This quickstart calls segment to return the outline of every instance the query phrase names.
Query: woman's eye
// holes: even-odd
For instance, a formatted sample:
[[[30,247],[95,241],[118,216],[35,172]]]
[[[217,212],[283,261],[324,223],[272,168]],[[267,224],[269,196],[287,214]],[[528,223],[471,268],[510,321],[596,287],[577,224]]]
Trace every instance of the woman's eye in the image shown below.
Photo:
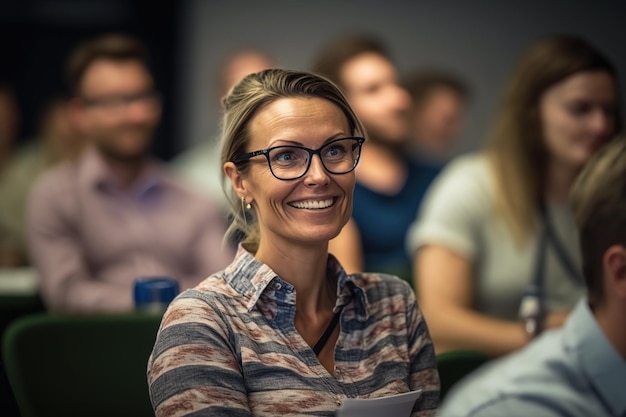
[[[282,152],[275,157],[275,160],[280,161],[288,161],[293,159],[293,157],[292,153],[288,152]]]
[[[330,157],[335,157],[342,156],[346,154],[346,150],[343,146],[339,145],[338,145],[328,148],[325,152],[325,156]]]

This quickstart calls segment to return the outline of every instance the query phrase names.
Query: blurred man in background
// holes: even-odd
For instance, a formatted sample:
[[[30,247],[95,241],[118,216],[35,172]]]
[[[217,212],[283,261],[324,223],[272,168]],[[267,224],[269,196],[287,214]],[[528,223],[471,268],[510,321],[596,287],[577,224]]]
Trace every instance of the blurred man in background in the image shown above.
[[[14,149],[18,138],[20,122],[20,113],[15,93],[12,87],[9,83],[2,82],[0,85],[0,200],[6,199],[6,194],[1,190],[9,184],[8,167],[14,154]],[[12,224],[0,212],[0,268],[5,268],[21,266],[25,263],[25,259],[18,249],[19,243],[16,241]],[[1,205],[0,211],[3,211]]]
[[[127,311],[133,309],[133,287],[135,279],[148,276],[165,276],[177,278],[181,290],[194,286],[210,274],[225,267],[232,259],[232,250],[223,245],[225,226],[215,206],[176,181],[166,169],[149,156],[150,143],[161,116],[161,101],[148,66],[146,49],[138,40],[125,35],[109,34],[79,45],[70,57],[67,68],[69,85],[73,98],[69,105],[70,117],[87,141],[87,147],[78,159],[61,165],[43,175],[36,183],[28,201],[27,218],[29,249],[41,279],[42,296],[48,308],[57,311],[99,312]]]
[[[331,252],[337,257],[348,272],[368,271],[394,273],[411,283],[411,261],[406,254],[404,244],[406,231],[414,218],[426,189],[439,170],[435,167],[408,157],[406,151],[410,138],[408,114],[411,102],[409,94],[400,84],[397,70],[384,44],[377,38],[359,34],[349,34],[329,41],[319,54],[313,66],[314,71],[326,76],[341,87],[367,131],[367,140],[363,146],[359,165],[356,170],[356,184],[354,192],[354,207],[352,219],[335,240],[331,242]]]
[[[443,164],[448,161],[455,146],[461,130],[468,97],[467,88],[462,80],[455,76],[439,70],[418,70],[410,74],[405,83],[406,87],[412,98],[410,113],[411,140],[409,144],[409,151],[416,157],[431,161],[436,164]]]
[[[5,249],[12,252],[15,260],[13,265],[5,263],[4,266],[24,266],[30,264],[26,242],[25,221],[25,214],[27,198],[32,185],[38,176],[60,162],[76,157],[82,148],[84,142],[70,122],[68,112],[66,100],[61,96],[51,98],[44,106],[40,116],[39,125],[35,136],[15,151],[0,179],[0,237]]]
[[[228,201],[222,189],[221,178],[222,167],[220,161],[220,141],[219,132],[212,137],[208,138],[203,142],[190,148],[175,158],[172,163],[175,170],[186,180],[190,182],[219,205],[223,212],[228,212]],[[247,75],[276,66],[274,60],[267,52],[255,47],[245,46],[231,51],[224,59],[219,70],[219,78],[217,87],[218,95],[217,99],[221,101],[231,88]]]

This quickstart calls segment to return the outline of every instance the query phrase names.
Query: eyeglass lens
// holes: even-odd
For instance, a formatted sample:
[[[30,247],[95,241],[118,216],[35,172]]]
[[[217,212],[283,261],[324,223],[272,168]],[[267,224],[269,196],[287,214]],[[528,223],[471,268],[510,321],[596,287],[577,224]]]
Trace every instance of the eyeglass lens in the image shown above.
[[[292,179],[300,177],[304,175],[310,166],[310,160],[314,152],[319,154],[323,165],[330,173],[339,174],[350,172],[356,164],[360,155],[360,151],[359,140],[352,138],[348,138],[331,142],[316,152],[305,148],[292,146],[282,146],[273,148],[269,151],[268,156],[272,172],[277,178],[286,179]]]

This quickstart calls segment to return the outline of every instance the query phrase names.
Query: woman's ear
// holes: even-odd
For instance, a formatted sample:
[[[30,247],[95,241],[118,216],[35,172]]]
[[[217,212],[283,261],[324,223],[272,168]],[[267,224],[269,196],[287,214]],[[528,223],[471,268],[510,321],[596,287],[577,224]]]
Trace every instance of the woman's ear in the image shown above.
[[[249,194],[245,185],[245,181],[241,173],[233,162],[226,162],[223,167],[224,173],[229,178],[232,187],[235,191],[240,197],[245,197],[250,200],[247,195]]]

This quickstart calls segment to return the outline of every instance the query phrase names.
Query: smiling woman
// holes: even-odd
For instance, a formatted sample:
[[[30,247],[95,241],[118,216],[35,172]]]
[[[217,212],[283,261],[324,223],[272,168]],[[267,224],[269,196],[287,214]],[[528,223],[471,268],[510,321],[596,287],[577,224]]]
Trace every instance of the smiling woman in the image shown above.
[[[410,286],[396,276],[362,273],[348,275],[328,250],[328,241],[338,235],[351,216],[356,167],[366,132],[339,89],[329,81],[309,73],[280,70],[266,70],[249,76],[239,83],[225,100],[222,145],[223,174],[229,178],[234,220],[230,232],[245,235],[233,264],[173,300],[164,317],[147,369],[152,403],[158,416],[189,415],[196,413],[225,416],[255,416],[304,415],[333,416],[344,398],[373,398],[421,390],[411,416],[433,415],[438,402],[439,384],[432,344],[424,321]]]

